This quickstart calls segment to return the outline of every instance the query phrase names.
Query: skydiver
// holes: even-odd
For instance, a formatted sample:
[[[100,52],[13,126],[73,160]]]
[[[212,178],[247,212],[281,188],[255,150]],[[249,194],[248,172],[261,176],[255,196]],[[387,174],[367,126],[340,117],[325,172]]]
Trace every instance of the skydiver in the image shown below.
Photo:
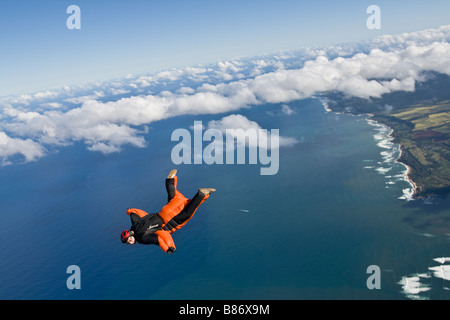
[[[166,188],[168,195],[168,202],[159,213],[148,213],[140,209],[128,208],[126,212],[131,218],[131,228],[126,230],[121,233],[121,243],[134,244],[138,243],[143,244],[150,244],[159,245],[164,252],[171,254],[176,251],[176,248],[171,234],[185,225],[193,216],[200,205],[216,190],[212,188],[200,188],[192,199],[188,199],[177,190],[177,170],[175,169],[170,172],[165,181]]]

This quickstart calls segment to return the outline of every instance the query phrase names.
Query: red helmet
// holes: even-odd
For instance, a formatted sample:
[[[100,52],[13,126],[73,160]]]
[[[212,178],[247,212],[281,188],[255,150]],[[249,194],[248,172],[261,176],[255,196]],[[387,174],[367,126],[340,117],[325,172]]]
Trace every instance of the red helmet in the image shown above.
[[[122,243],[126,243],[128,239],[131,235],[131,231],[130,230],[126,230],[122,232],[121,235],[121,239]]]

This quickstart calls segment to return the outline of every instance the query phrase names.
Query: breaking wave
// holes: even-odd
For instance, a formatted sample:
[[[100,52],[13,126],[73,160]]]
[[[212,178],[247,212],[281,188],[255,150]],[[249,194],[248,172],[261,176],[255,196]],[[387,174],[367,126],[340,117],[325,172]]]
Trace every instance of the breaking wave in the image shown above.
[[[382,149],[380,153],[382,161],[377,162],[377,166],[365,166],[366,169],[373,169],[380,174],[385,176],[386,180],[386,188],[395,185],[399,182],[407,182],[410,186],[402,189],[402,194],[399,199],[410,201],[413,200],[413,196],[415,192],[415,187],[413,182],[409,180],[408,176],[409,168],[407,165],[400,162],[398,160],[401,156],[401,145],[394,143],[394,139],[392,136],[393,129],[383,124],[377,122],[367,117],[367,121],[369,125],[373,126],[376,132],[373,137],[378,147]],[[389,175],[387,174],[399,165],[403,166],[403,172],[400,174]]]
[[[429,298],[425,293],[432,289],[432,279],[437,278],[441,279],[445,281],[450,281],[450,259],[449,257],[440,257],[433,259],[434,263],[438,263],[438,265],[433,266],[429,266],[427,271],[420,273],[402,277],[398,284],[402,285],[402,292],[407,298],[415,300],[428,300]],[[450,290],[450,289],[444,281],[443,288],[445,290]]]

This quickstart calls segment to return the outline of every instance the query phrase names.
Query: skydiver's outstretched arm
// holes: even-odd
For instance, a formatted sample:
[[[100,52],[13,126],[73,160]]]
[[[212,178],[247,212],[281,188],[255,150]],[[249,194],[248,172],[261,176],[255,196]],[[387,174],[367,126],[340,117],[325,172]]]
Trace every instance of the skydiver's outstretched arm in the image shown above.
[[[128,208],[126,212],[130,217],[131,219],[131,223],[133,224],[135,223],[143,217],[147,215],[148,215],[148,213],[140,209],[130,208]]]
[[[176,248],[172,237],[168,231],[162,230],[158,230],[155,234],[158,238],[158,243],[162,250],[165,252],[170,254],[176,251]]]

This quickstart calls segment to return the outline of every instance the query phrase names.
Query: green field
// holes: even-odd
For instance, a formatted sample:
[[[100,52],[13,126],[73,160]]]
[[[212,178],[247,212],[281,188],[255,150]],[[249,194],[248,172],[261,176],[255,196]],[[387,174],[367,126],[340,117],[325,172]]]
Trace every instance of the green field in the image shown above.
[[[443,133],[450,133],[450,101],[443,101],[435,105],[425,106],[417,105],[399,113],[393,114],[393,116],[398,118],[402,120],[409,121],[415,125],[413,131],[417,132],[422,131],[435,131]]]

